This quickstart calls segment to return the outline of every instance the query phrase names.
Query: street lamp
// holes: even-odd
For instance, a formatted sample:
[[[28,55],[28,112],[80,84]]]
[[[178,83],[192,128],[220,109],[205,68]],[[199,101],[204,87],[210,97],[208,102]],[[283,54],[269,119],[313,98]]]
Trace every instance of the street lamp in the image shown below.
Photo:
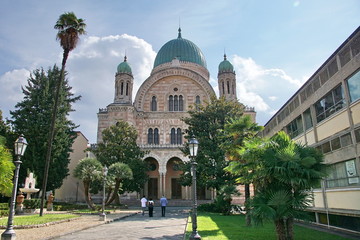
[[[20,135],[18,139],[15,142],[15,150],[16,160],[14,161],[15,165],[15,169],[13,183],[13,187],[10,205],[8,220],[7,226],[6,230],[2,233],[1,238],[1,240],[12,240],[16,239],[16,235],[14,230],[13,229],[13,221],[15,209],[15,202],[17,190],[18,181],[20,165],[22,163],[20,160],[22,156],[23,156],[27,146],[27,142],[23,135]]]
[[[189,148],[191,160],[192,174],[192,194],[193,200],[192,219],[192,233],[190,237],[190,239],[201,239],[201,237],[197,231],[197,202],[196,183],[196,168],[197,162],[196,164],[195,158],[197,154],[199,142],[193,137],[192,137],[189,142]]]
[[[106,182],[106,178],[108,171],[108,169],[105,165],[102,171],[103,175],[103,191],[102,208],[102,213],[100,215],[100,221],[106,221],[105,204],[105,194]]]

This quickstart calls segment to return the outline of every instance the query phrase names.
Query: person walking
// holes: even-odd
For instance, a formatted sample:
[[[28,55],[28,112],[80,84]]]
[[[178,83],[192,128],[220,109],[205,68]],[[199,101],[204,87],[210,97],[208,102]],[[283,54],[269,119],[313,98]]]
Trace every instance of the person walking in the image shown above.
[[[142,216],[144,216],[147,204],[147,200],[145,196],[145,195],[141,198],[140,202],[141,201],[142,212]]]
[[[163,195],[160,200],[161,210],[162,213],[162,217],[165,217],[166,205],[167,207],[168,201],[164,195]]]
[[[153,217],[154,202],[152,199],[153,198],[150,198],[148,204],[149,213],[149,217]]]

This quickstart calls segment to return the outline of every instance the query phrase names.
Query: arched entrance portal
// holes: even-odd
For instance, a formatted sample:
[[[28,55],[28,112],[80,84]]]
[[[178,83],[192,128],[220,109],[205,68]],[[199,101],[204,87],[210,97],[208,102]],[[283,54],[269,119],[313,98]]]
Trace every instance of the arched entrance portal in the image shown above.
[[[150,200],[150,198],[154,199],[158,199],[159,193],[159,164],[157,160],[151,157],[147,158],[145,160],[148,166],[148,170],[147,173],[149,177],[149,179],[144,189],[145,190],[145,194]]]
[[[180,172],[180,166],[182,163],[181,159],[177,158],[178,157],[173,157],[167,162],[166,169],[166,182],[168,183],[165,191],[167,196],[172,199],[184,199],[184,195],[183,191],[184,187],[181,186],[180,181],[180,176],[182,172],[181,170]]]

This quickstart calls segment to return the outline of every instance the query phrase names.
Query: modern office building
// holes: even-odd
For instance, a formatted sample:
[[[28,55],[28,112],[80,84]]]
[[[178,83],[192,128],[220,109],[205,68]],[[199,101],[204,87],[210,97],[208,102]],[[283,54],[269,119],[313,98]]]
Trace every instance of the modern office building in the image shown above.
[[[328,175],[319,188],[313,190],[314,196],[313,206],[309,211],[313,212],[318,223],[349,229],[360,232],[360,161],[359,157],[360,151],[360,26],[343,43],[287,102],[281,108],[265,125],[262,136],[270,137],[279,131],[284,130],[296,141],[316,148],[323,152]]]

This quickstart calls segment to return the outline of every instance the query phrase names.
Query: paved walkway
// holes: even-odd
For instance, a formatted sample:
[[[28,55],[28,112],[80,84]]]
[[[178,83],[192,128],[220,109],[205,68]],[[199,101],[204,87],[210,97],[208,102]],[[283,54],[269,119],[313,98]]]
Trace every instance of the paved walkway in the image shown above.
[[[143,216],[139,214],[120,219],[111,223],[98,226],[63,236],[52,239],[62,240],[98,239],[126,239],[130,240],[141,239],[145,240],[158,239],[183,240],[187,218],[189,215],[189,210],[186,208],[175,208],[167,207],[166,217],[161,217],[161,208],[155,208],[154,217],[151,218],[147,215]]]

